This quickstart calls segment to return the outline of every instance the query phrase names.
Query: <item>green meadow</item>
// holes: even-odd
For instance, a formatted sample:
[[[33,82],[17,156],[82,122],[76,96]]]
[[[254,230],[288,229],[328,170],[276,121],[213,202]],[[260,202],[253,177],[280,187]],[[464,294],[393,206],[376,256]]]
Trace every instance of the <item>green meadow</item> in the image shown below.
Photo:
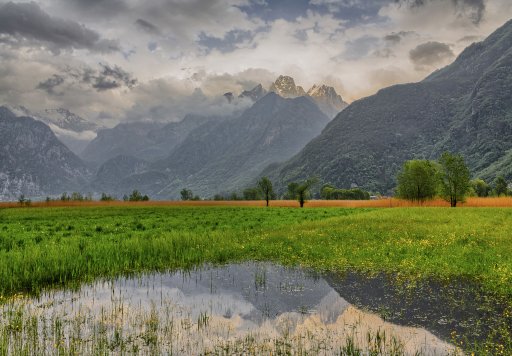
[[[446,209],[442,208],[354,209],[325,208],[307,209],[279,208],[195,207],[75,207],[67,208],[0,209],[0,294],[5,297],[17,293],[35,293],[48,286],[65,285],[89,281],[97,277],[131,274],[146,271],[188,268],[208,262],[213,264],[248,260],[271,261],[286,265],[297,265],[332,271],[356,270],[366,273],[393,273],[398,280],[419,281],[423,279],[462,279],[477,283],[485,290],[508,298],[512,296],[512,210],[493,208]]]
[[[331,273],[356,272],[369,277],[387,274],[400,289],[411,290],[433,282],[440,286],[453,284],[466,285],[484,295],[490,305],[496,304],[505,305],[502,314],[493,316],[498,326],[489,333],[486,343],[468,347],[477,351],[512,352],[512,209],[488,208],[407,208],[377,209],[315,208],[311,209],[244,207],[180,207],[122,206],[116,207],[10,208],[0,209],[0,303],[9,301],[13,295],[35,295],[46,289],[62,287],[72,288],[101,277],[129,276],[147,272],[194,268],[206,264],[220,264],[249,261],[268,261],[288,266],[300,266]]]

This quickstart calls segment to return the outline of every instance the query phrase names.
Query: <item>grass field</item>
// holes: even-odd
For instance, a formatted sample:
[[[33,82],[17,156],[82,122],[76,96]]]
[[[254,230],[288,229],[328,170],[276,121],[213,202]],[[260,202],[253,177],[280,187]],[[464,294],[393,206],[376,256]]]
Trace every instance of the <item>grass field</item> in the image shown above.
[[[370,209],[327,208],[305,209],[215,206],[115,205],[107,206],[20,208],[0,209],[0,300],[18,293],[36,293],[49,286],[70,285],[92,280],[97,277],[124,275],[147,271],[194,267],[206,263],[223,263],[253,260],[271,261],[285,265],[300,265],[328,271],[356,270],[368,274],[393,274],[395,281],[409,287],[426,280],[468,282],[509,305],[503,319],[512,326],[512,209],[498,208],[416,208]]]
[[[219,263],[244,260],[268,260],[286,264],[299,264],[321,269],[338,270],[353,268],[369,272],[387,272],[415,278],[432,277],[443,279],[464,277],[480,282],[486,289],[512,297],[512,210],[495,208],[461,209],[405,208],[377,210],[320,208],[314,209],[207,207],[147,207],[143,206],[117,207],[106,207],[6,209],[0,210],[0,294],[7,295],[19,292],[34,292],[45,286],[101,276],[135,272],[145,270],[185,267],[206,262]]]

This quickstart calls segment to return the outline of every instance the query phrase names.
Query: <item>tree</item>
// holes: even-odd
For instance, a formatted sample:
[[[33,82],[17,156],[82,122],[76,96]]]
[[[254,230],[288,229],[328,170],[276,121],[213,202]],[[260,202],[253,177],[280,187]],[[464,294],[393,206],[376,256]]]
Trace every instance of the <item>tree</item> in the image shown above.
[[[309,197],[310,195],[310,190],[313,185],[316,184],[317,180],[318,179],[312,178],[307,180],[301,184],[297,184],[297,186],[295,190],[296,197],[299,202],[301,208],[303,208],[304,204]]]
[[[21,194],[18,198],[18,202],[20,206],[24,206],[27,200],[24,194]]]
[[[491,190],[490,186],[483,180],[481,179],[476,179],[472,181],[471,180],[471,185],[475,193],[478,197],[487,197],[489,194]]]
[[[146,195],[143,196],[138,190],[134,190],[130,195],[127,200],[132,202],[135,201],[135,202],[140,201],[149,201],[149,197]],[[126,200],[125,198],[122,199]]]
[[[193,194],[191,190],[185,188],[180,192],[181,196],[181,200],[185,201],[192,200],[193,198]]]
[[[260,198],[260,193],[258,188],[250,187],[252,188],[246,188],[243,192],[244,201],[245,200],[259,200]]]
[[[288,184],[287,189],[287,193],[286,195],[287,199],[296,199],[297,197],[297,189],[299,185],[299,184],[295,182],[292,182]]]
[[[439,162],[441,168],[441,192],[442,196],[445,200],[450,202],[451,207],[456,207],[458,202],[463,202],[470,187],[470,173],[464,161],[463,157],[459,154],[453,154],[446,152],[441,155]]]
[[[396,192],[398,197],[408,200],[422,202],[432,199],[436,196],[439,184],[439,171],[436,163],[428,160],[411,160],[405,162],[397,178],[398,184]]]
[[[497,196],[500,196],[504,195],[504,196],[508,195],[508,185],[504,177],[502,176],[498,176],[495,181],[495,185],[494,192]]]
[[[111,201],[115,200],[114,197],[105,193],[102,193],[100,199],[100,201]]]
[[[272,183],[268,177],[263,177],[257,182],[257,186],[266,202],[266,206],[268,207],[269,205],[269,201],[271,200],[274,193]]]

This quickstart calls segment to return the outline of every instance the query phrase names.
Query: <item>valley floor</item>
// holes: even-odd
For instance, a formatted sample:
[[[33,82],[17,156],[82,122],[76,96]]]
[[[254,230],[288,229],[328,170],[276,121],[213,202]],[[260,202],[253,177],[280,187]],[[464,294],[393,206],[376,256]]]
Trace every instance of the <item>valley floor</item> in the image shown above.
[[[16,293],[33,294],[50,287],[79,285],[99,277],[112,277],[150,271],[161,271],[195,267],[206,263],[219,264],[248,261],[269,261],[283,265],[308,267],[322,272],[337,273],[356,272],[371,277],[388,275],[396,286],[408,291],[431,281],[441,286],[455,282],[466,285],[505,306],[499,319],[505,326],[500,335],[491,337],[512,351],[512,209],[498,208],[397,208],[393,209],[347,208],[327,208],[305,209],[214,206],[175,206],[151,201],[149,205],[60,207],[0,209],[0,299],[6,301]]]

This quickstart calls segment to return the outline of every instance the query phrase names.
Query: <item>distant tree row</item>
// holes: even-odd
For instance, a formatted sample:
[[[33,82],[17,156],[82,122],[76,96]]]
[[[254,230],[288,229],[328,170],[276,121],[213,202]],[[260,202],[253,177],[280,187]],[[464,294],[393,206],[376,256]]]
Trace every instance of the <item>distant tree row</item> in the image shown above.
[[[483,179],[470,180],[470,172],[461,155],[446,152],[441,155],[438,161],[422,160],[412,160],[405,162],[402,169],[397,176],[397,181],[398,185],[396,191],[398,197],[408,200],[422,202],[433,199],[438,196],[449,202],[452,207],[456,207],[459,202],[464,202],[467,196],[474,195],[481,197],[486,197],[491,195],[498,196],[509,195],[508,185],[503,176],[498,177],[495,182],[494,187],[489,186]]]
[[[511,196],[512,192],[509,188],[507,182],[503,176],[498,176],[494,182],[492,186],[487,183],[482,179],[476,179],[471,181],[471,187],[472,191],[470,191],[470,195],[474,195],[480,197],[485,197],[494,196],[498,197],[503,196]]]
[[[123,201],[137,202],[142,201],[148,201],[150,200],[148,196],[146,195],[142,195],[138,190],[134,190],[130,195],[124,195],[123,197]]]
[[[336,188],[331,185],[324,185],[320,192],[320,197],[325,200],[370,200],[370,193],[366,191],[362,190],[358,188],[348,189],[340,189]]]

